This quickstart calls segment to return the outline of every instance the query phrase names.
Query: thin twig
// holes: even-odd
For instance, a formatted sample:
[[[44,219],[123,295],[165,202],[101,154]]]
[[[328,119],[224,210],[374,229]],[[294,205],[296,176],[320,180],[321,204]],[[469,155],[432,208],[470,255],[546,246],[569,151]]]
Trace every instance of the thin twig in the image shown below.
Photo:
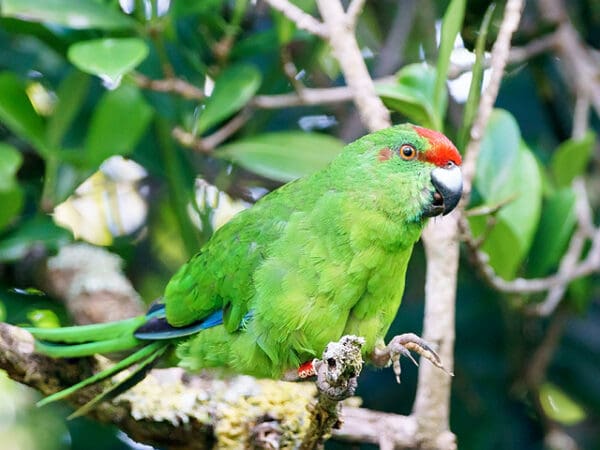
[[[471,189],[482,138],[494,105],[508,59],[511,43],[511,38],[519,23],[523,6],[523,0],[508,0],[506,5],[503,19],[499,30],[497,39],[493,46],[491,54],[491,71],[490,80],[481,98],[477,115],[470,132],[470,139],[465,152],[465,156],[462,169],[463,173],[463,196],[462,203],[463,207],[467,204],[470,198]]]
[[[252,108],[245,108],[224,125],[213,133],[201,139],[202,140],[204,148],[208,150],[212,150],[222,143],[245,125],[252,116]]]
[[[252,105],[262,109],[278,109],[290,107],[320,105],[342,103],[354,100],[354,91],[347,86],[339,86],[341,87],[321,88],[306,88],[302,89],[302,96],[297,93],[293,93],[273,95],[259,95],[253,98],[251,102]],[[374,81],[377,84],[394,83],[395,77],[385,77]]]
[[[359,17],[363,9],[366,0],[352,0],[349,5],[346,12],[346,18],[349,28],[354,29],[356,26]]]
[[[563,334],[569,316],[565,309],[557,312],[552,318],[541,342],[532,354],[527,359],[527,366],[525,370],[524,376],[520,379],[526,383],[529,389],[537,391],[541,383],[545,381],[547,371]]]
[[[600,272],[600,230],[594,234],[591,247],[585,259],[578,264],[568,273],[562,274],[558,273],[544,278],[535,278],[531,279],[519,278],[509,281],[498,276],[491,267],[488,262],[489,258],[486,254],[480,251],[476,251],[475,255],[477,267],[482,271],[482,275],[488,284],[497,290],[505,293],[524,294],[530,294],[548,291],[549,289],[562,284],[567,284],[576,279],[595,273]]]
[[[592,214],[585,185],[582,179],[573,180],[572,187],[576,197],[575,209],[578,222],[578,227],[573,234],[569,243],[568,249],[561,259],[557,275],[558,277],[562,277],[563,281],[551,287],[544,301],[530,308],[529,312],[542,316],[548,316],[556,309],[562,299],[570,281],[574,279],[572,274],[576,273],[581,255],[588,238],[600,241],[600,228],[594,231],[594,226],[592,220]],[[600,256],[593,252],[600,252],[600,246],[593,245],[586,259],[597,260],[595,270],[592,265],[592,271],[600,271]]]
[[[590,104],[589,97],[584,93],[582,93],[576,97],[573,115],[572,139],[577,140],[583,139],[585,134],[589,127],[589,120]]]
[[[300,74],[293,60],[290,49],[286,46],[281,48],[280,52],[283,68],[284,73],[293,88],[300,98],[302,98],[305,87],[301,80],[299,74]]]
[[[525,45],[520,47],[511,47],[508,59],[507,64],[514,65],[523,63],[540,54],[545,53],[556,48],[559,37],[556,32],[544,35],[531,41]],[[471,71],[475,62],[470,62],[450,64],[448,75],[448,79],[454,79],[467,72]],[[491,59],[488,57],[485,61],[484,67],[489,68]]]
[[[289,19],[296,24],[298,28],[325,39],[328,37],[328,31],[324,24],[320,22],[312,16],[304,12],[300,8],[286,0],[265,0],[271,7],[279,11]]]
[[[556,32],[552,32],[552,33],[541,36],[529,42],[523,46],[511,48],[508,63],[511,64],[518,64],[527,61],[536,56],[554,49],[558,43],[559,37]]]
[[[346,86],[340,86],[328,88],[303,88],[301,96],[297,92],[284,94],[264,95],[257,95],[250,101],[250,105],[262,109],[279,109],[298,106],[307,106],[333,104],[347,102],[353,100],[353,92]],[[140,74],[135,74],[133,79],[139,87],[160,92],[174,93],[188,99],[195,100],[203,100],[205,96],[202,90],[184,80],[176,78],[168,79],[154,80]],[[395,77],[391,76],[387,76],[373,81],[377,84],[395,83]]]
[[[539,11],[546,20],[556,25],[556,53],[565,72],[568,76],[564,77],[565,81],[572,85],[573,91],[580,95],[585,94],[598,115],[600,115],[600,67],[597,63],[591,50],[584,45],[578,32],[570,20],[563,1],[558,0],[539,0]]]
[[[180,127],[175,127],[172,131],[172,136],[178,143],[184,147],[189,148],[197,152],[202,153],[209,154],[217,147],[245,125],[252,116],[252,108],[245,108],[215,132],[205,137],[199,137],[187,131]]]
[[[192,100],[203,100],[205,96],[204,92],[192,84],[179,78],[171,78],[155,80],[156,79],[151,79],[140,73],[135,73],[131,75],[135,83],[140,87],[158,92],[173,93],[181,96],[184,98]]]

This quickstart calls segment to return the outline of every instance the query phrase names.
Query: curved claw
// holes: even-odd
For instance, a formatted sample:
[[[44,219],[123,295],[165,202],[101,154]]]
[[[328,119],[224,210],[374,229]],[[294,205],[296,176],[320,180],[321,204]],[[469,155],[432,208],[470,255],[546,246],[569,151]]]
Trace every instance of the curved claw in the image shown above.
[[[417,362],[410,353],[411,350],[431,362],[434,366],[442,370],[453,377],[453,373],[448,371],[443,365],[439,356],[425,340],[412,333],[407,333],[394,337],[384,349],[376,349],[372,357],[373,361],[376,365],[383,366],[391,362],[397,382],[400,383],[400,376],[401,372],[400,361],[400,356],[407,356],[414,364],[418,366]]]

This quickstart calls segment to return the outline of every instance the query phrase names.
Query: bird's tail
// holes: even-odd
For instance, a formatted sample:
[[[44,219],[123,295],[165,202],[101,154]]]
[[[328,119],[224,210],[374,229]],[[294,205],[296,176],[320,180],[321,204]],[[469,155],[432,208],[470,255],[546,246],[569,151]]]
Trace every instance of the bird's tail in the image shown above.
[[[85,414],[100,402],[114,398],[141,381],[156,362],[165,352],[170,344],[170,340],[151,341],[138,339],[134,335],[137,329],[148,321],[149,315],[108,323],[66,327],[52,329],[32,328],[27,329],[36,339],[35,345],[37,352],[56,358],[68,358],[89,356],[100,353],[110,353],[129,350],[136,350],[120,361],[104,370],[70,387],[45,398],[38,403],[39,406],[47,404],[66,397],[82,388],[98,383],[118,373],[135,365],[128,376],[101,393],[70,416],[75,417]]]

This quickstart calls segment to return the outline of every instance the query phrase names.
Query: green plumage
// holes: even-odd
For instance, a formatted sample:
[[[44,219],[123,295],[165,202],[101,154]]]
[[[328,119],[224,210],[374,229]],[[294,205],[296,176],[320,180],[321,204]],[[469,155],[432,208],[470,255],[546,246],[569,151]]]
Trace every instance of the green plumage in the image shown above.
[[[172,277],[164,293],[167,322],[174,327],[184,327],[204,319],[219,310],[223,311],[223,323],[184,337],[173,339],[180,366],[192,370],[210,367],[223,367],[239,373],[276,378],[321,354],[328,343],[348,333],[366,338],[364,351],[367,356],[382,341],[399,307],[404,288],[406,270],[413,246],[420,236],[425,221],[424,212],[432,203],[435,190],[430,173],[439,166],[429,160],[437,148],[411,125],[401,125],[368,135],[350,145],[326,168],[308,177],[292,182],[269,194],[218,230],[206,245]],[[67,355],[71,346],[79,346],[78,356],[89,346],[90,353],[112,351],[108,340],[130,347],[144,343],[132,337],[132,332],[146,319],[138,318],[120,325],[101,325],[96,329],[74,327],[48,334],[40,330],[32,330],[37,339],[72,344],[39,348],[55,356]],[[419,156],[406,161],[398,151],[405,144],[412,146]]]

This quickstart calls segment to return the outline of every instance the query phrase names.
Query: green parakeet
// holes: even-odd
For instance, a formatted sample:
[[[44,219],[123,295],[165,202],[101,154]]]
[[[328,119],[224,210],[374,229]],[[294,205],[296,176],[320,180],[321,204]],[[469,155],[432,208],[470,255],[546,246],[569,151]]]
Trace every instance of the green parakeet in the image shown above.
[[[382,342],[401,303],[408,260],[428,217],[449,213],[457,204],[462,190],[461,157],[454,145],[441,133],[405,123],[370,134],[350,144],[326,167],[318,172],[290,183],[266,195],[251,208],[242,212],[217,231],[201,250],[176,273],[167,285],[161,302],[153,305],[145,316],[111,323],[51,329],[31,329],[39,351],[54,357],[75,357],[133,349],[134,353],[105,371],[47,399],[54,400],[136,364],[138,371],[112,391],[113,396],[143,377],[144,372],[168,349],[172,348],[180,366],[193,371],[211,367],[223,367],[235,372],[262,377],[279,378],[320,356],[327,344],[347,334],[365,337],[363,352],[368,359]]]

